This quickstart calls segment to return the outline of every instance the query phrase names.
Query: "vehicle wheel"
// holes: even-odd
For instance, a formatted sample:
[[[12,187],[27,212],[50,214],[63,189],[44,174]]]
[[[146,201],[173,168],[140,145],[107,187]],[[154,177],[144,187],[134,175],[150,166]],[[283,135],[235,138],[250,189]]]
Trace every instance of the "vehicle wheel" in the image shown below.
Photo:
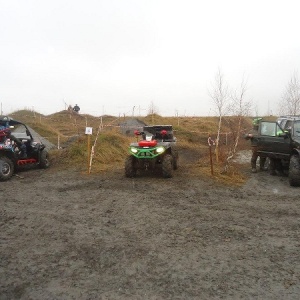
[[[162,164],[162,167],[163,177],[167,178],[171,178],[172,177],[173,165],[173,159],[171,155],[170,154],[166,154],[164,157]]]
[[[11,178],[14,172],[14,165],[12,161],[9,158],[3,157],[1,158],[0,159],[0,181],[5,181]]]
[[[178,158],[174,157],[173,158],[173,170],[177,170],[178,168]]]
[[[136,168],[134,167],[135,159],[133,156],[128,156],[125,161],[125,176],[131,178],[136,176]]]
[[[291,186],[300,186],[300,165],[299,156],[297,155],[292,155],[290,159],[289,168],[289,182]]]
[[[173,156],[173,169],[176,170],[178,169],[178,159],[179,159],[177,151],[176,151],[174,155]]]
[[[49,167],[50,166],[49,155],[48,151],[46,150],[42,150],[42,152],[40,154],[40,161],[39,166],[40,168],[44,168],[44,169]]]

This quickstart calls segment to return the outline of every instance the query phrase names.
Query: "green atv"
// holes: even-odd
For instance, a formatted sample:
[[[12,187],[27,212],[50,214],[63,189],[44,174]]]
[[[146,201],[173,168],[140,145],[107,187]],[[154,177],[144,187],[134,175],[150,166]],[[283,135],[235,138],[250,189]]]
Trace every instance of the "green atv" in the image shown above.
[[[138,170],[160,170],[164,178],[169,178],[173,176],[173,170],[178,169],[178,152],[176,146],[176,139],[173,134],[173,130],[171,125],[157,125],[153,126],[143,126],[143,132],[135,131],[137,142],[130,144],[129,151],[130,155],[126,158],[125,165],[125,173],[126,177],[135,177]]]

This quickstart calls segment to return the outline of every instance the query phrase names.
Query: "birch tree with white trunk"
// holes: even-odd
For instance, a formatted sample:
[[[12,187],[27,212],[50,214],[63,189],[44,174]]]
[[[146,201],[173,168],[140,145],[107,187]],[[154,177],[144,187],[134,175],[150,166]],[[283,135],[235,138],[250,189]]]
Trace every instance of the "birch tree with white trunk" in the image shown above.
[[[224,116],[228,110],[228,108],[230,97],[228,84],[226,82],[223,74],[219,68],[216,74],[210,90],[208,91],[210,97],[215,105],[219,120],[218,121],[218,127],[217,136],[215,142],[215,146],[216,160],[218,163],[219,159],[219,147],[220,135],[222,127],[222,121]]]

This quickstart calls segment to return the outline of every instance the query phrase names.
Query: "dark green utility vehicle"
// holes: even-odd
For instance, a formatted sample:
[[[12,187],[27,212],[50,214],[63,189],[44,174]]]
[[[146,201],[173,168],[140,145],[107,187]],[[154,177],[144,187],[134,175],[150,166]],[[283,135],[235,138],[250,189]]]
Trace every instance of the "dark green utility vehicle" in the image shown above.
[[[277,119],[278,120],[273,122],[265,121],[261,121],[259,125],[258,136],[258,152],[261,157],[268,157],[280,163],[284,170],[288,172],[289,182],[291,186],[300,186],[300,116],[284,116]]]
[[[138,170],[147,170],[151,171],[160,170],[164,178],[169,178],[173,176],[173,170],[176,170],[178,166],[178,153],[176,145],[176,138],[174,137],[173,130],[171,125],[157,125],[153,126],[144,126],[142,132],[134,131],[137,139],[136,143],[131,143],[129,147],[129,155],[126,159],[125,164],[125,173],[126,177],[132,177],[136,176]]]

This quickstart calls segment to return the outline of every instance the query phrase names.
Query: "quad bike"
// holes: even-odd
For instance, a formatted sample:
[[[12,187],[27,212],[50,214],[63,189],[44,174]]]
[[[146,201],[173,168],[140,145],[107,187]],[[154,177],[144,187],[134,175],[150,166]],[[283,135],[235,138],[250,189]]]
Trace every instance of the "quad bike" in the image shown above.
[[[37,166],[41,168],[49,168],[49,156],[44,144],[34,141],[33,137],[26,125],[7,116],[0,116],[0,181],[5,181],[9,179],[13,176],[15,170],[24,166]]]
[[[126,177],[135,177],[138,170],[152,171],[156,170],[160,170],[164,178],[169,178],[173,176],[173,170],[178,169],[178,152],[176,146],[176,139],[173,135],[173,130],[171,125],[157,125],[153,126],[144,126],[143,132],[135,131],[137,142],[130,144],[129,151],[130,155],[126,158],[125,165],[125,173]],[[138,137],[142,137],[140,141]]]

